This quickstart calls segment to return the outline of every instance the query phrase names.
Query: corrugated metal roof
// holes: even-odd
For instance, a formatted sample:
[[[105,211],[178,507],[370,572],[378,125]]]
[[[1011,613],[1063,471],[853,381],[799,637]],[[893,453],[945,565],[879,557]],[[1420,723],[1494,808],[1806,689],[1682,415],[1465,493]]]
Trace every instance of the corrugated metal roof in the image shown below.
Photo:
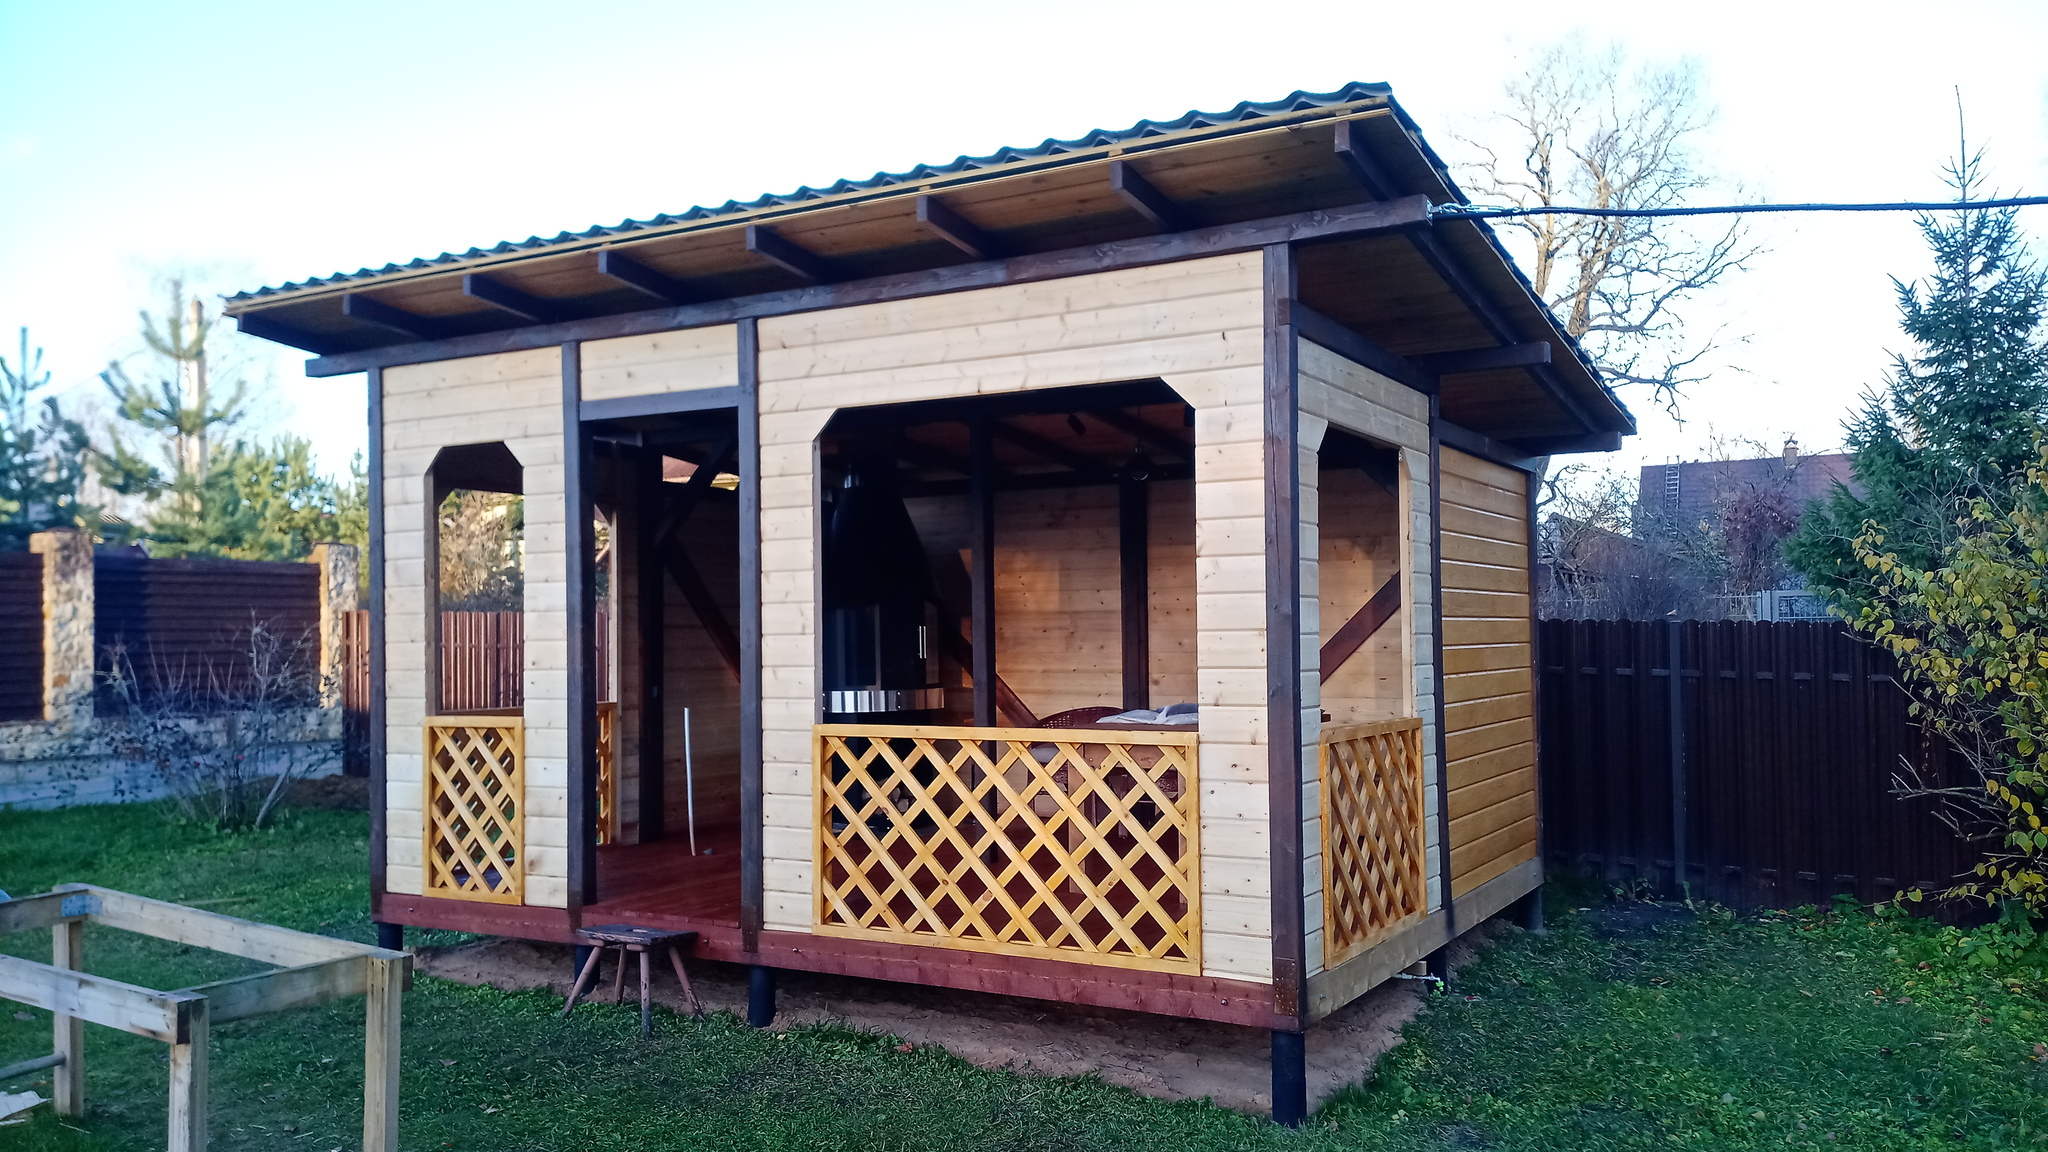
[[[681,213],[657,215],[645,220],[628,219],[616,225],[597,225],[580,232],[562,232],[549,238],[535,237],[460,252],[344,272],[228,296],[230,304],[285,293],[375,278],[397,272],[422,269],[647,231],[674,225],[803,204],[810,201],[1049,160],[1071,153],[1092,152],[1150,138],[1210,128],[1250,124],[1279,115],[1378,99],[1391,103],[1391,87],[1383,83],[1352,82],[1331,93],[1295,92],[1275,102],[1243,102],[1224,112],[1192,111],[1169,121],[1142,120],[1124,130],[1095,130],[1071,140],[1049,139],[1032,147],[1004,147],[984,157],[962,156],[947,164],[916,166],[902,173],[881,172],[862,180],[841,180],[823,188],[801,187],[787,194],[766,194],[748,202],[730,201],[715,207],[695,206]],[[1432,154],[1429,159],[1442,171],[1442,163]]]

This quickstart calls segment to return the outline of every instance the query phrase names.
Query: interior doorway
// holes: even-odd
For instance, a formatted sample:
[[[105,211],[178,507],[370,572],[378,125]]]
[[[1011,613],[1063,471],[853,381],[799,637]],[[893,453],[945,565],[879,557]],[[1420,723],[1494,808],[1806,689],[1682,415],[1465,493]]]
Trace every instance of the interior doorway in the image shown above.
[[[652,927],[737,926],[739,915],[739,524],[736,413],[727,409],[586,424],[594,439],[588,480],[601,525],[594,534],[601,622],[592,639],[599,670],[599,795],[592,834],[597,838],[597,900],[585,908],[585,920],[629,922]]]

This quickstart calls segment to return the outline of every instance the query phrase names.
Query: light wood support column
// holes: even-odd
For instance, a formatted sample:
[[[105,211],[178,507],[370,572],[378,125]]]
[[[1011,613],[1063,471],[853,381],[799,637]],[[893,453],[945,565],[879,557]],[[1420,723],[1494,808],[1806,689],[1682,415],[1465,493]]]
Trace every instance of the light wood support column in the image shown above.
[[[84,1020],[73,1016],[55,1014],[53,1054],[62,1058],[53,1075],[53,1105],[58,1115],[79,1116],[84,1115],[84,1079],[85,1071],[83,1049]],[[53,967],[74,971],[82,970],[83,922],[71,921],[52,925],[53,951]]]
[[[203,1152],[208,1143],[208,1051],[210,1008],[205,998],[196,998],[180,1006],[184,1019],[180,1030],[181,1042],[172,1044],[169,1055],[168,1152]]]
[[[412,961],[409,956],[397,959],[369,958],[366,985],[366,1032],[364,1074],[364,1124],[363,1147],[366,1152],[397,1152],[400,1087],[400,1050],[403,986]]]

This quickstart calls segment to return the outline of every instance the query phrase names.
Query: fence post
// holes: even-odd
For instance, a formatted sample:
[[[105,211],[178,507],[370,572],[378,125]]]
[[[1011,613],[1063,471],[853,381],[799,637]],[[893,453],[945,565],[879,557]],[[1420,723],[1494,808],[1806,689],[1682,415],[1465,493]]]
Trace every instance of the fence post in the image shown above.
[[[347,614],[357,609],[359,598],[359,556],[355,545],[322,542],[312,549],[310,562],[318,566],[319,652],[322,705],[336,708],[343,704],[345,677],[348,671]]]
[[[1667,623],[1667,643],[1669,756],[1674,881],[1679,896],[1689,901],[1685,741],[1686,737],[1681,660],[1682,621],[1674,618]]]
[[[90,724],[93,718],[95,585],[92,537],[76,528],[57,528],[31,534],[29,550],[43,557],[43,685],[44,719],[71,730]]]

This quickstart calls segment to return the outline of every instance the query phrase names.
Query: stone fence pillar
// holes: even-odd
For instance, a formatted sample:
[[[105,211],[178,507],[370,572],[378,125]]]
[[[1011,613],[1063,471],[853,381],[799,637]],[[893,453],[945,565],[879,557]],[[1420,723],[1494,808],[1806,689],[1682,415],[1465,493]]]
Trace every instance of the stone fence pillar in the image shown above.
[[[333,707],[343,704],[343,681],[347,665],[345,616],[359,607],[359,555],[356,546],[337,543],[323,543],[313,547],[310,562],[319,566],[319,610],[320,666],[323,705]]]
[[[43,678],[44,718],[69,730],[88,726],[93,719],[95,586],[92,536],[76,528],[60,528],[34,533],[30,539],[30,550],[43,556],[44,673]]]

